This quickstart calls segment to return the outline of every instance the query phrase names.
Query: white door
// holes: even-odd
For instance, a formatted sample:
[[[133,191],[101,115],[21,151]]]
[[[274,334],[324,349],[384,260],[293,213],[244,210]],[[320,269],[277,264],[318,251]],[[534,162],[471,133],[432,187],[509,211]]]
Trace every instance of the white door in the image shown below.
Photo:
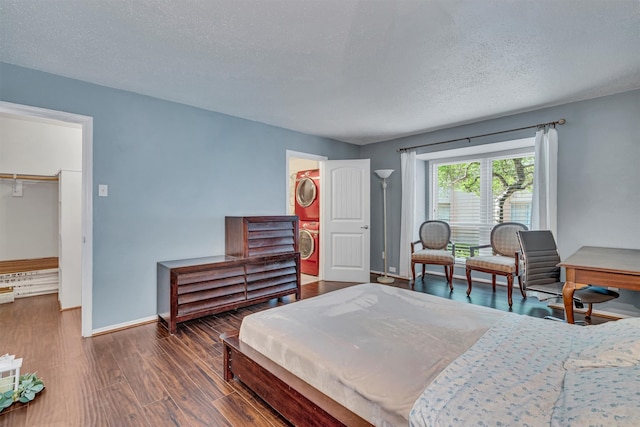
[[[320,162],[320,204],[321,208],[320,243],[320,267],[324,281],[370,282],[370,159],[361,160],[337,160]]]
[[[61,310],[82,306],[82,228],[81,224],[82,212],[82,172],[61,170],[59,174],[59,291],[58,296]]]

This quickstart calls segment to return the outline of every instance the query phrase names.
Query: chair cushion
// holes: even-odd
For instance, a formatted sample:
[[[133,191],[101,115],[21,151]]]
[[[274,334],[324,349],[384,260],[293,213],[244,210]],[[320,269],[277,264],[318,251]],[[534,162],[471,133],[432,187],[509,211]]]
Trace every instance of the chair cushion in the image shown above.
[[[412,261],[425,264],[432,263],[445,264],[454,264],[455,260],[454,257],[450,251],[442,250],[438,250],[425,249],[414,252],[411,257]]]
[[[511,273],[515,273],[516,269],[514,257],[509,257],[497,255],[495,256],[484,256],[470,257],[466,259],[466,267],[469,269],[485,269],[492,270],[506,274]],[[520,272],[523,268],[522,262],[520,265]]]

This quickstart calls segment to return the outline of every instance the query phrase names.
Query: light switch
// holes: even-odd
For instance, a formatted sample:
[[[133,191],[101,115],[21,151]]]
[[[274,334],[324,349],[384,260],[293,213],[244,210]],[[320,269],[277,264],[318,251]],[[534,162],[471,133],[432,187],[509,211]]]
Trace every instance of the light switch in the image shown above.
[[[101,197],[107,197],[108,195],[108,185],[104,184],[99,184],[98,187],[98,196]]]

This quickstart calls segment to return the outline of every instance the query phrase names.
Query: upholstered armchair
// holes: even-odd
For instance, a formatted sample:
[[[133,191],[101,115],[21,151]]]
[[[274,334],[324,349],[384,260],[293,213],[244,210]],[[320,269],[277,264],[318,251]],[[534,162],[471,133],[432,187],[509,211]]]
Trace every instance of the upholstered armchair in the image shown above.
[[[496,275],[506,276],[507,280],[508,303],[510,308],[512,304],[513,279],[515,275],[518,279],[519,285],[523,297],[526,297],[523,287],[521,274],[522,270],[522,265],[519,252],[520,248],[517,233],[519,231],[529,230],[524,224],[511,222],[497,224],[491,231],[490,240],[491,244],[472,247],[470,249],[470,257],[466,259],[466,274],[468,283],[467,296],[471,295],[472,285],[471,271],[478,271],[487,273],[492,275],[492,285],[494,293],[496,288]],[[486,247],[491,247],[494,255],[479,256],[475,256],[475,251]]]
[[[445,276],[451,290],[453,290],[452,279],[455,260],[455,245],[450,241],[451,231],[449,224],[443,221],[437,220],[429,220],[421,224],[419,231],[420,240],[415,241],[411,243],[411,266],[413,278],[412,286],[415,282],[416,278],[415,269],[415,264],[422,264],[422,279],[424,282],[425,270],[425,265],[430,264],[440,265],[444,266]],[[422,244],[422,249],[415,250],[418,244]],[[448,244],[451,244],[451,251],[447,250]]]

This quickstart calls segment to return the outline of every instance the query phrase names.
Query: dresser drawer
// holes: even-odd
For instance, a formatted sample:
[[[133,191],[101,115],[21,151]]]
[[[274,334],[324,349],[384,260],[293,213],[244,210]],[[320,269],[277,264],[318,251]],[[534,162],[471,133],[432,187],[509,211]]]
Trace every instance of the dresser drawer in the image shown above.
[[[292,253],[298,251],[298,216],[257,216],[253,217],[225,217],[225,253],[232,256],[245,257],[265,256],[283,253]]]
[[[277,295],[283,293],[290,293],[290,290],[298,288],[299,267],[299,263],[297,259],[298,253],[271,260],[267,262],[246,264],[246,278],[247,300],[262,298],[269,295]]]
[[[187,294],[183,295],[178,298],[178,302],[177,313],[179,317],[195,313],[204,312],[218,312],[222,308],[230,304],[242,302],[246,299],[244,285],[238,285],[238,286]]]
[[[224,286],[225,283],[232,283],[239,278],[243,281],[244,269],[242,265],[239,265],[234,267],[224,267],[210,268],[206,270],[186,273],[181,273],[177,274],[175,280],[179,288],[178,293],[185,292],[192,285],[196,286],[209,283],[211,287]]]

